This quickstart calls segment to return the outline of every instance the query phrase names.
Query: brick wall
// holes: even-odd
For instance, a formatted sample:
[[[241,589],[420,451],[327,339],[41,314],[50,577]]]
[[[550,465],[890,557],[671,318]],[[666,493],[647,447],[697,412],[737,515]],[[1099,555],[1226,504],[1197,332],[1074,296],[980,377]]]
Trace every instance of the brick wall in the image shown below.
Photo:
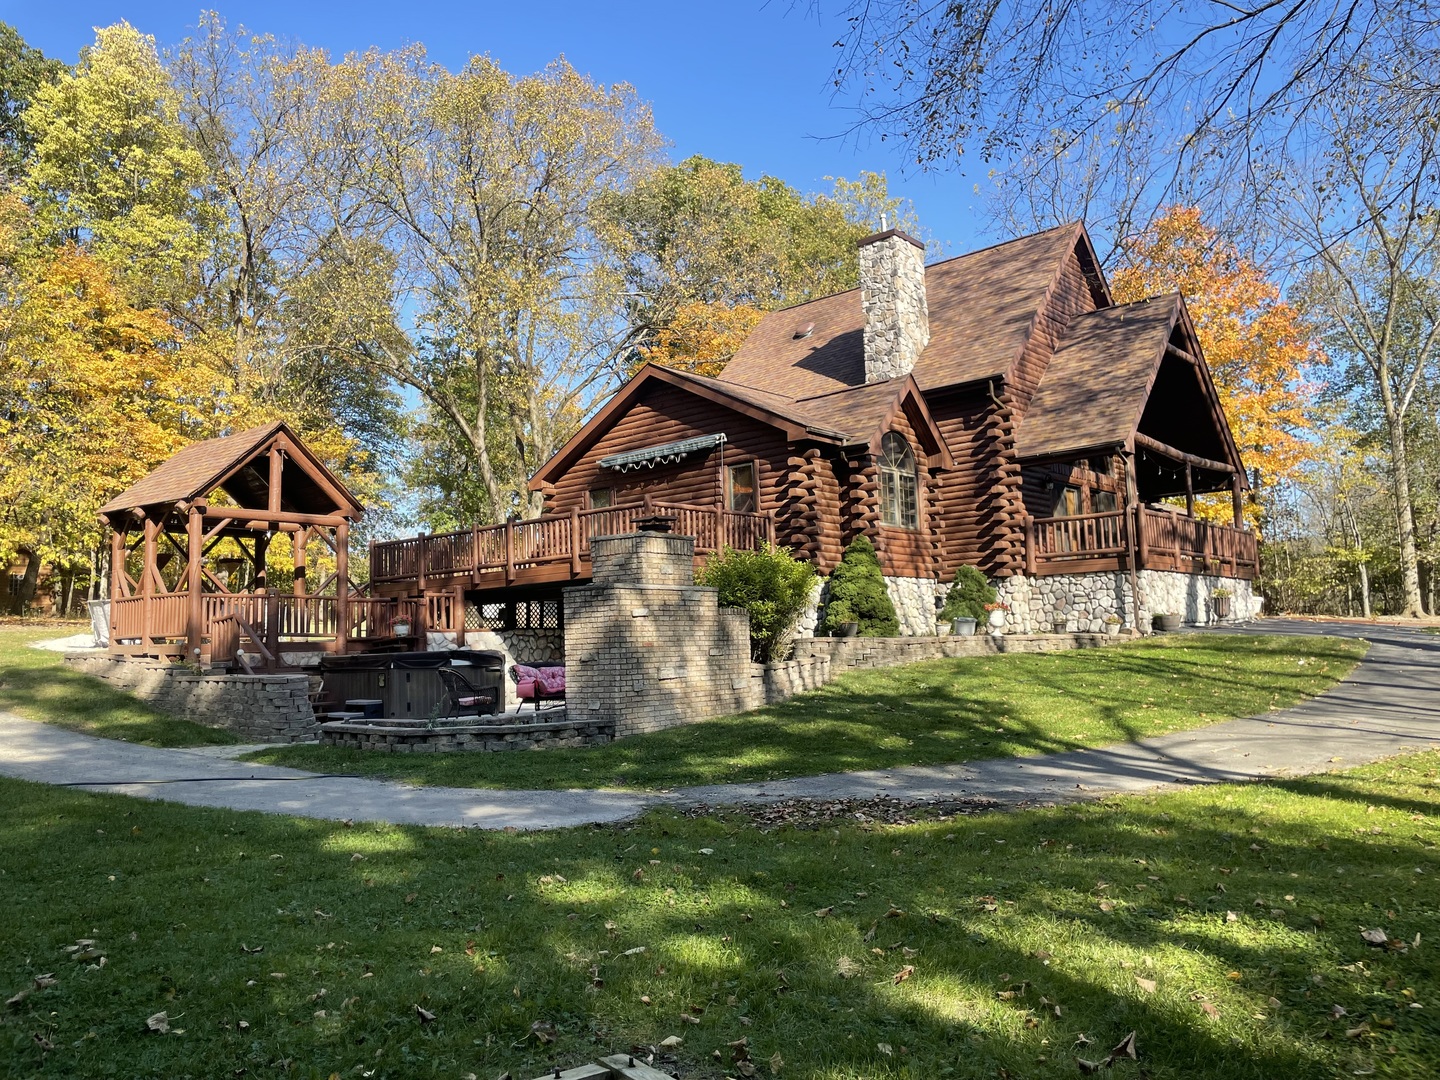
[[[693,538],[664,534],[640,533],[594,540],[592,544],[593,582],[564,591],[567,700],[576,720],[614,723],[616,737],[652,731],[743,710],[752,702],[748,617],[744,612],[719,607],[716,589],[693,585]]]
[[[199,675],[187,667],[162,662],[89,654],[66,655],[65,662],[71,669],[104,680],[116,688],[136,696],[162,712],[209,727],[228,729],[247,739],[265,742],[292,742],[312,737],[317,727],[309,699],[311,677],[304,674],[246,675]]]

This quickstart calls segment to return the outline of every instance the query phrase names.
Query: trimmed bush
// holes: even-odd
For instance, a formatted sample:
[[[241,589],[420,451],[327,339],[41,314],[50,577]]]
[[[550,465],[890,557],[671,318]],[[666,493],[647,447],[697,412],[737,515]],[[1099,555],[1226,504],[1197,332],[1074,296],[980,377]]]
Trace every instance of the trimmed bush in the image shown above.
[[[990,586],[984,575],[972,565],[962,565],[957,570],[940,614],[940,621],[947,625],[954,619],[964,617],[973,618],[979,623],[984,623],[988,615],[986,605],[995,603],[997,599],[996,590]]]
[[[752,659],[762,662],[784,659],[789,650],[795,629],[807,606],[817,575],[811,563],[795,558],[789,548],[769,545],[760,551],[744,551],[727,548],[707,560],[697,576],[697,584],[717,588],[719,604],[744,609],[749,614]]]
[[[830,589],[823,629],[832,633],[848,622],[858,623],[860,634],[866,636],[896,636],[899,631],[898,617],[884,582],[881,567],[873,545],[864,535],[855,538],[846,549],[841,562],[830,577]]]

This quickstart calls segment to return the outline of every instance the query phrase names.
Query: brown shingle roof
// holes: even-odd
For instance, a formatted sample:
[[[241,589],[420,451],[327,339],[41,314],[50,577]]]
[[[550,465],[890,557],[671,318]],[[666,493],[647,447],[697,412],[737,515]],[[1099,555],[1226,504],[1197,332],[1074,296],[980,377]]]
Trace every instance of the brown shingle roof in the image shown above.
[[[853,439],[868,439],[892,410],[896,400],[910,383],[904,377],[841,389],[826,394],[801,399],[794,404],[795,412],[820,425],[844,432]]]
[[[190,500],[209,493],[220,478],[274,434],[283,425],[276,423],[190,444],[165,461],[152,472],[101,507],[101,513]]]
[[[1065,225],[926,267],[926,287],[931,337],[913,372],[922,390],[928,391],[988,377],[1005,376],[1026,342],[1036,316],[1066,257],[1081,238],[1080,224]],[[860,291],[856,289],[774,312],[764,317],[723,371],[721,380],[803,398],[864,383],[863,324]],[[809,322],[815,325],[805,338],[794,337]]]
[[[288,464],[285,483],[290,491],[288,502],[299,500],[301,511],[329,513],[333,496],[325,493],[327,485],[341,501],[336,510],[358,512],[363,508],[328,469],[299,441],[283,422],[277,422],[188,445],[101,508],[102,514],[190,501],[209,495],[224,479],[227,492],[240,505],[252,509],[262,509],[265,501],[249,488],[259,485],[262,490],[269,477],[249,477],[251,485],[239,483],[248,477],[244,472],[225,479],[248,459],[262,452],[277,435],[283,432],[298,452],[294,462],[300,472],[291,474]]]
[[[1182,307],[1178,293],[1117,307],[1103,308],[1077,317],[1070,322],[1064,340],[1054,354],[1016,435],[1017,456],[1030,459],[1124,443],[1133,433],[1145,406],[1151,384]]]

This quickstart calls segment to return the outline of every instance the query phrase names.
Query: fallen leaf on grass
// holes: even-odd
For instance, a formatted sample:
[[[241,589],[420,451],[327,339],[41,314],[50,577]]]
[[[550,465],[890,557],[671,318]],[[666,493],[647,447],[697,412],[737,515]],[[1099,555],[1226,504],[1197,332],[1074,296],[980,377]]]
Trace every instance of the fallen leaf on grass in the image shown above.
[[[530,1027],[530,1032],[542,1045],[552,1043],[556,1040],[556,1031],[553,1023],[543,1020],[535,1020]]]
[[[816,918],[828,918],[833,912],[835,906],[831,905],[817,910],[813,913]]]
[[[163,1011],[154,1014],[147,1018],[145,1025],[147,1032],[161,1034],[169,1033],[169,1019],[167,1013]]]
[[[414,1009],[422,1024],[426,1024],[432,1022],[436,1019],[436,1014],[416,1004]]]
[[[676,1049],[683,1045],[683,1039],[675,1035],[671,1035],[662,1040],[658,1045],[662,1049]]]
[[[847,956],[842,956],[837,959],[836,966],[836,972],[839,977],[847,979],[851,978],[860,972],[861,968],[859,964]]]
[[[1148,993],[1154,993],[1157,988],[1157,984],[1155,980],[1148,979],[1137,976],[1135,978],[1136,984],[1144,991]]]
[[[53,973],[46,973],[36,977],[34,983],[36,990],[42,990],[59,984],[58,980],[54,978]]]
[[[17,1007],[21,1004],[30,996],[33,991],[29,987],[21,990],[6,1000],[5,1004],[9,1007]]]
[[[1210,1002],[1200,1002],[1200,1009],[1208,1016],[1212,1018],[1218,1018],[1219,1014],[1218,1008]]]
[[[1375,928],[1363,930],[1360,935],[1367,944],[1378,947],[1383,947],[1388,943],[1389,937],[1387,933],[1384,929]]]
[[[1124,1039],[1111,1050],[1109,1056],[1111,1060],[1118,1057],[1128,1057],[1135,1060],[1137,1056],[1136,1039],[1138,1034],[1132,1030]]]
[[[682,1012],[679,1016],[681,1022],[697,1025],[700,1023],[700,1019],[697,1017],[688,1013]]]
[[[780,1053],[778,1051],[773,1054],[768,1063],[772,1075],[778,1075],[784,1063]]]
[[[897,985],[913,976],[915,969],[913,965],[905,965],[892,976],[893,982]]]

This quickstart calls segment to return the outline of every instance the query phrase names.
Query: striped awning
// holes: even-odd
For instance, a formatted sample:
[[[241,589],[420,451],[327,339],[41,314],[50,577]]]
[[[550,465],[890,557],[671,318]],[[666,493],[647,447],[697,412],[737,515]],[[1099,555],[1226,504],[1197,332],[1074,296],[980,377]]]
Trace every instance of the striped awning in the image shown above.
[[[689,454],[713,448],[724,443],[726,439],[725,433],[719,433],[695,437],[601,458],[598,463],[601,467],[623,472],[644,468],[653,468],[658,465],[677,463]]]

